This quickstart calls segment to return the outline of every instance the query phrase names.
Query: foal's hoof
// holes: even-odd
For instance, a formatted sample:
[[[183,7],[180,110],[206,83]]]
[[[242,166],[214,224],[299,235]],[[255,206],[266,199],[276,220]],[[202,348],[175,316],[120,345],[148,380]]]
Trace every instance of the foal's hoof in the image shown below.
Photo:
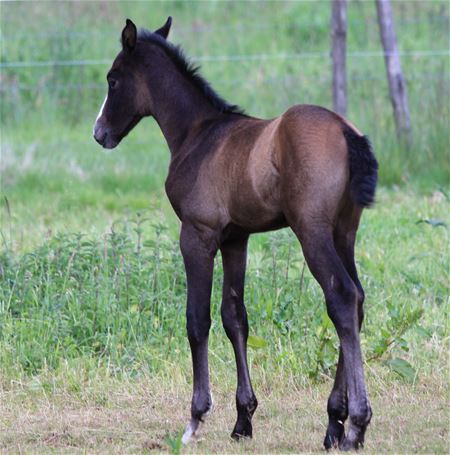
[[[339,449],[342,451],[356,451],[360,448],[363,448],[364,444],[363,441],[353,440],[349,439],[348,437],[344,437],[342,441],[339,445]]]
[[[240,422],[237,423],[231,434],[231,438],[235,440],[235,441],[239,441],[243,439],[248,439],[252,438],[252,425],[250,421],[248,421],[241,425]]]
[[[326,435],[324,441],[324,446],[327,451],[331,449],[337,449],[345,437],[344,424],[339,421],[330,421],[327,430]]]
[[[252,423],[251,421],[254,414],[258,405],[257,398],[253,395],[246,405],[238,405],[238,414],[237,421],[231,435],[232,438],[237,441],[248,438],[252,438]]]
[[[198,439],[199,432],[205,418],[209,416],[213,412],[214,408],[214,402],[211,394],[207,397],[206,404],[204,403],[200,408],[204,411],[200,411],[198,404],[195,410],[191,410],[192,417],[188,424],[182,437],[182,443],[185,444],[189,443],[191,441]]]
[[[339,444],[339,449],[343,451],[355,451],[359,449],[364,447],[364,440],[365,428],[356,428],[350,424],[347,434],[342,440]]]
[[[198,437],[198,433],[200,428],[200,420],[192,418],[188,424],[182,437],[182,442],[183,444],[187,444],[191,441],[196,439]]]
[[[364,447],[365,433],[372,413],[370,412],[369,417],[364,420],[366,421],[362,425],[357,423],[351,417],[349,424],[347,434],[342,440],[339,444],[339,449],[343,451],[355,451],[359,449]]]

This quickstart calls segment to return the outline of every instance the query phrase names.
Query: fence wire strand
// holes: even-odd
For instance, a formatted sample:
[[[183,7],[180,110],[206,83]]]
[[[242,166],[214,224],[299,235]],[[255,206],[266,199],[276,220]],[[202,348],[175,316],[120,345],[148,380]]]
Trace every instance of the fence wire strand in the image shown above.
[[[330,51],[321,51],[319,52],[287,53],[284,52],[271,54],[262,53],[258,54],[215,55],[207,55],[193,57],[189,59],[194,63],[198,62],[245,61],[256,61],[288,59],[309,59],[330,58]],[[0,62],[0,69],[17,68],[37,68],[41,67],[72,66],[88,66],[111,65],[111,59],[87,59],[85,60],[59,60],[37,61],[26,61]],[[400,57],[433,57],[450,56],[450,49],[431,49],[429,50],[413,50],[399,51]],[[393,54],[380,51],[352,51],[347,53],[347,57],[352,58],[358,58],[385,57]]]

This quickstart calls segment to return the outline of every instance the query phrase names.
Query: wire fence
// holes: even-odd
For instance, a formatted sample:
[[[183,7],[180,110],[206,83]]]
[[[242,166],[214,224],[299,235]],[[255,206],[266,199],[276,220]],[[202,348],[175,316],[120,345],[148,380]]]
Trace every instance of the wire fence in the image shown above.
[[[317,59],[331,58],[329,50],[320,52],[253,54],[218,55],[207,55],[194,57],[189,60],[196,63],[207,62],[232,62],[255,61]],[[105,83],[52,83],[22,84],[17,79],[9,80],[5,77],[0,88],[0,93],[10,93],[15,94],[20,91],[26,92],[55,90],[56,91],[78,91],[82,90],[97,91],[105,91]],[[8,62],[0,62],[0,70],[24,68],[24,69],[39,68],[70,67],[76,67],[110,65],[112,60],[101,59],[103,60],[62,60],[40,61]],[[423,49],[421,50],[408,50],[400,51],[400,56],[408,58],[430,58],[450,57],[450,49]],[[444,80],[450,77],[450,71],[423,72],[414,72],[405,74],[405,79],[409,81],[420,80]],[[347,54],[350,59],[369,58],[381,58],[390,54],[381,51],[352,51]],[[349,81],[372,81],[385,80],[385,74],[363,74],[353,73],[348,76]],[[261,81],[267,84],[284,83],[299,79],[299,75],[291,76],[280,75],[276,76],[262,77]],[[306,77],[302,74],[301,79],[305,81],[312,80],[317,83],[325,84],[331,82],[331,73],[326,73],[319,77]],[[223,86],[232,86],[243,83],[242,79],[226,79],[214,81]]]
[[[255,61],[293,59],[317,59],[330,57],[330,51],[321,51],[319,52],[311,52],[293,53],[285,52],[269,54],[265,53],[253,54],[217,55],[192,56],[189,60],[195,63],[208,62],[247,61]],[[0,69],[17,68],[37,68],[41,67],[72,66],[87,66],[110,65],[111,59],[88,59],[84,60],[58,60],[36,61],[24,61],[0,62]],[[427,49],[425,50],[409,50],[399,51],[400,57],[441,57],[450,56],[450,49]],[[382,51],[351,51],[347,53],[347,57],[352,58],[376,58],[389,56],[393,54]]]
[[[235,32],[243,30],[247,31],[252,30],[277,30],[277,26],[270,22],[250,23],[246,22],[245,24],[223,24],[217,23],[211,24],[201,23],[190,26],[185,26],[177,25],[176,30],[177,35],[183,35],[195,33],[203,33],[223,31]],[[25,36],[31,40],[43,40],[51,38],[60,38],[83,39],[87,37],[106,38],[114,38],[118,36],[116,31],[107,32],[95,30],[87,31],[81,31],[61,29],[61,30],[39,32]],[[420,25],[425,23],[429,24],[444,25],[448,27],[449,23],[449,17],[445,15],[429,15],[425,21],[421,18],[410,17],[408,18],[396,18],[396,25]],[[377,19],[374,15],[373,17],[357,18],[353,18],[349,24],[349,27],[366,27],[368,24],[377,25]],[[319,22],[315,23],[307,22],[297,22],[289,25],[289,29],[320,28],[325,24]],[[0,35],[2,40],[6,42],[18,40],[16,35]]]
[[[106,83],[55,83],[33,84],[23,84],[12,82],[2,84],[0,88],[0,93],[22,91],[78,91],[82,90],[99,91],[106,91]],[[450,72],[440,71],[435,72],[417,72],[413,74],[405,74],[406,81],[425,80],[443,80],[450,79]],[[382,81],[386,80],[386,76],[382,74],[377,75],[361,74],[350,74],[347,79],[350,81]],[[262,77],[261,80],[267,84],[275,84],[281,82],[287,83],[299,80],[299,76],[285,76],[281,75],[277,76]],[[312,81],[325,84],[331,82],[332,78],[331,74],[325,74],[318,78],[301,76],[301,81]],[[240,79],[234,79],[216,80],[215,83],[224,86],[233,86],[237,84],[242,85],[243,81],[241,77]]]

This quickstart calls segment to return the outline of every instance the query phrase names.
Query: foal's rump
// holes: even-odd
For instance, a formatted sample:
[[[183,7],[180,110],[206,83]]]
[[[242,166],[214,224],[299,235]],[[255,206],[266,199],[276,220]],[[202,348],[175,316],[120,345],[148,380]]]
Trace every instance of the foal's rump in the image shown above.
[[[354,204],[361,207],[368,207],[374,200],[378,166],[367,138],[360,133],[357,129],[342,117],[322,107],[311,105],[297,105],[289,109],[282,117],[278,130],[279,141],[278,155],[281,191],[284,196],[285,205],[283,209],[289,224],[304,224],[313,218],[319,223],[333,224],[343,207]]]

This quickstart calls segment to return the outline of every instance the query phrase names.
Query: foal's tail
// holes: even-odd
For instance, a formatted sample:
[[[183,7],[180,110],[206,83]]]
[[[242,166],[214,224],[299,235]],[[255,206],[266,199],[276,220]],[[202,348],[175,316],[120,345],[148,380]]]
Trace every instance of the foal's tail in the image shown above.
[[[349,157],[350,179],[350,192],[353,202],[362,207],[369,207],[374,203],[378,174],[378,163],[373,153],[370,142],[366,136],[358,135],[352,128],[345,126],[343,133],[347,143]]]

